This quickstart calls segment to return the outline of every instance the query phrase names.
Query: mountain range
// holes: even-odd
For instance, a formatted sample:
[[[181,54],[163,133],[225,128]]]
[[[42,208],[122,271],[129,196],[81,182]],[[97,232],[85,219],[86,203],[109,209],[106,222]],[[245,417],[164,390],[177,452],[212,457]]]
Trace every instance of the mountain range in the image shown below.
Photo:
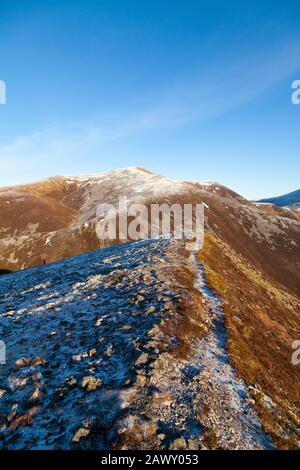
[[[205,205],[206,228],[237,249],[251,261],[254,261],[270,274],[298,292],[299,286],[298,258],[290,255],[297,249],[300,216],[297,210],[292,210],[250,202],[229,189],[217,183],[209,182],[197,182],[172,180],[153,173],[144,168],[127,168],[105,173],[88,176],[53,177],[37,183],[0,189],[0,268],[12,271],[40,265],[43,259],[52,262],[112,244],[109,240],[98,240],[95,228],[98,220],[97,211],[99,204],[108,203],[118,206],[119,196],[127,196],[129,204],[142,202],[147,205],[154,203],[201,203]],[[274,264],[275,253],[277,262],[282,266],[279,271]]]
[[[6,338],[7,366],[0,382],[1,441],[5,448],[128,448],[176,449],[223,448],[296,449],[300,444],[300,367],[291,363],[292,343],[300,338],[300,216],[297,208],[249,201],[221,184],[210,182],[171,180],[138,166],[96,175],[57,177],[35,183],[0,189],[0,269],[17,272],[0,278],[1,308],[1,337]],[[96,230],[98,205],[104,202],[117,207],[119,196],[127,196],[129,202],[150,204],[157,203],[203,204],[205,213],[205,239],[203,249],[194,253],[188,252],[182,240],[148,240],[141,242],[99,240]],[[47,266],[41,266],[43,259],[47,261]]]
[[[270,198],[261,199],[260,202],[265,203],[269,203],[277,205],[279,207],[291,207],[300,206],[300,190],[297,190],[290,193],[281,196]]]

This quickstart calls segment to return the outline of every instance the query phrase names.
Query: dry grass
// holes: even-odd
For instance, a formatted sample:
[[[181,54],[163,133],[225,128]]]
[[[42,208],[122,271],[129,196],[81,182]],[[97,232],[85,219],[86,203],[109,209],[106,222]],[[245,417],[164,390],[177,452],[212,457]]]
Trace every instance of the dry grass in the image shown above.
[[[28,412],[21,415],[15,417],[11,422],[9,426],[10,430],[15,430],[19,427],[31,425],[33,420],[33,417],[39,412],[40,408],[38,407],[32,407]]]
[[[171,290],[178,295],[178,302],[173,308],[168,316],[160,326],[163,335],[171,337],[176,336],[179,344],[170,352],[178,359],[187,359],[190,355],[193,344],[196,339],[202,336],[206,329],[207,312],[202,301],[201,295],[194,285],[195,274],[188,265],[188,260],[191,253],[182,248],[178,253],[176,260],[168,269],[166,269],[164,275],[168,277],[171,282]]]
[[[202,441],[205,446],[209,450],[216,450],[219,448],[218,439],[218,438],[213,428],[205,428],[203,431],[203,437]]]
[[[300,426],[300,368],[291,364],[291,343],[296,339],[300,339],[300,327],[299,323],[300,301],[297,297],[270,278],[266,277],[225,243],[211,234],[207,234],[204,248],[200,254],[201,259],[205,264],[208,283],[218,294],[223,302],[226,325],[229,337],[228,348],[231,359],[238,373],[247,383],[252,385],[261,391],[261,397],[255,396],[256,406],[265,429],[272,435],[274,441],[279,448],[294,448],[298,438],[295,428]],[[274,404],[274,409],[267,407],[267,397],[271,398]]]

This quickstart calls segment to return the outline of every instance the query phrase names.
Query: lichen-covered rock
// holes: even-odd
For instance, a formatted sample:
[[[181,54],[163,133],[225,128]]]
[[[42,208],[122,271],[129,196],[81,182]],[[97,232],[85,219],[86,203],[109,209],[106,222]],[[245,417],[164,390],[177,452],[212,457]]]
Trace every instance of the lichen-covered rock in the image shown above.
[[[90,434],[90,430],[86,428],[81,428],[77,430],[77,431],[73,437],[72,441],[75,443],[78,443],[81,439],[86,437]]]
[[[122,329],[121,327],[122,331],[124,331],[126,332],[132,330],[132,326],[128,324],[123,326],[122,325]]]
[[[135,364],[137,365],[141,365],[147,363],[147,362],[149,358],[149,354],[147,353],[143,353],[137,358],[139,359],[137,359]]]
[[[29,367],[31,362],[29,357],[22,357],[18,359],[17,359],[15,363],[15,365],[16,369],[20,369],[24,367]]]
[[[182,437],[175,439],[170,447],[171,450],[183,450],[187,449],[187,445],[186,440]]]
[[[198,441],[195,439],[189,439],[187,445],[188,449],[191,450],[199,450],[199,441]]]
[[[102,380],[93,376],[84,376],[82,380],[82,388],[84,388],[87,392],[91,392],[94,391],[102,385]]]
[[[70,389],[72,389],[76,387],[77,383],[77,381],[75,377],[73,376],[69,377],[65,380],[65,382],[66,386]]]
[[[31,394],[30,401],[35,401],[39,400],[42,396],[43,395],[42,391],[38,388],[36,388],[32,395]]]
[[[38,357],[34,358],[31,362],[31,366],[33,367],[37,367],[43,365],[45,365],[46,362],[44,358],[42,357]]]
[[[149,315],[150,314],[155,312],[156,310],[157,309],[153,306],[150,306],[148,310]]]

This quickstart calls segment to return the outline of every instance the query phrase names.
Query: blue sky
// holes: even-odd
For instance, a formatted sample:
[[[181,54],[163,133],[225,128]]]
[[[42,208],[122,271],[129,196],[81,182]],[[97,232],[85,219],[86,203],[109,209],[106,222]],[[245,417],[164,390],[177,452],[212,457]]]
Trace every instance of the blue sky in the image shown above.
[[[35,180],[52,175],[99,172],[126,166],[142,165],[167,176],[195,180],[215,180],[250,198],[278,195],[300,188],[300,162],[299,153],[300,107],[291,103],[291,83],[300,77],[300,5],[298,1],[242,1],[140,0],[30,1],[0,0],[0,79],[7,83],[7,105],[0,105],[0,186]]]

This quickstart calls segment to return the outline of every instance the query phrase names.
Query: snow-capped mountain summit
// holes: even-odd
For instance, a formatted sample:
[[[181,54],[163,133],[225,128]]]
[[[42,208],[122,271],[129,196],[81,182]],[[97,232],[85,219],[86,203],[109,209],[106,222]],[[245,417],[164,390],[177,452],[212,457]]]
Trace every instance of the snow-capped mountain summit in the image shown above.
[[[0,189],[0,268],[12,271],[42,264],[43,259],[52,262],[109,245],[119,241],[99,240],[96,230],[98,204],[109,203],[118,207],[119,196],[127,196],[129,203],[143,203],[147,205],[157,203],[204,204],[206,228],[223,238],[249,258],[264,264],[264,269],[287,284],[299,288],[298,275],[297,256],[291,257],[290,253],[299,249],[299,215],[285,209],[277,208],[272,209],[264,205],[251,203],[234,192],[218,183],[173,180],[154,173],[142,167],[131,167],[98,174],[79,176],[58,176],[30,184]],[[274,252],[281,265],[280,273],[274,265]]]

